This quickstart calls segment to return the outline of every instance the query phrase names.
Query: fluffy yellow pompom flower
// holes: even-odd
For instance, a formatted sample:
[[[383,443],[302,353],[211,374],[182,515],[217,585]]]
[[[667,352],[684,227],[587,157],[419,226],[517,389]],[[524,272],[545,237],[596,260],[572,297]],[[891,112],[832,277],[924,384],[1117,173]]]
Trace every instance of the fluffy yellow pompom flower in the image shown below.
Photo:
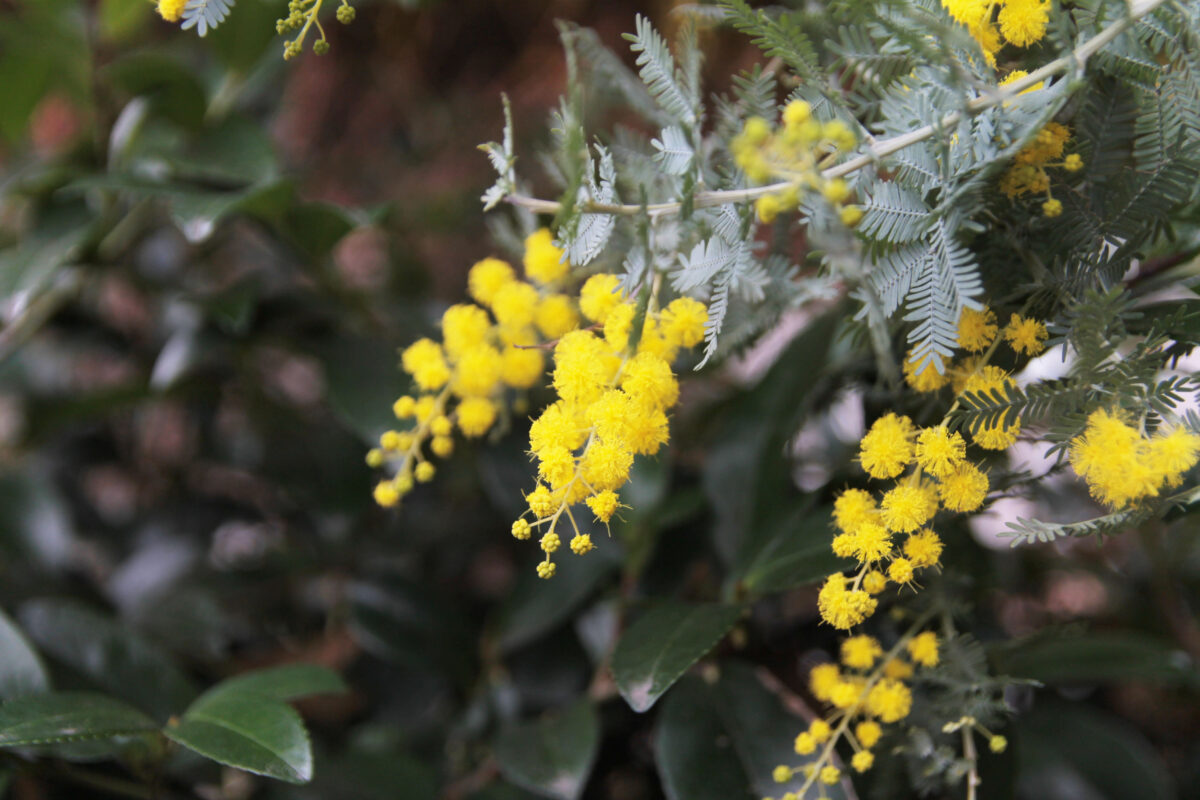
[[[647,353],[639,353],[626,363],[621,379],[621,388],[632,398],[642,403],[661,408],[667,408],[675,404],[679,396],[679,386],[668,363],[660,357]]]
[[[500,352],[488,344],[479,344],[464,351],[456,361],[452,389],[459,397],[486,397],[492,393],[500,382],[503,364]]]
[[[1148,464],[1153,472],[1161,476],[1168,486],[1175,486],[1179,484],[1184,473],[1196,464],[1200,456],[1200,436],[1182,427],[1178,427],[1165,434],[1160,434],[1150,440],[1147,455]]]
[[[875,421],[870,429],[860,442],[860,462],[870,476],[880,479],[897,477],[912,460],[913,456],[912,436],[914,432],[913,424],[908,417],[890,413]]]
[[[878,508],[871,494],[863,490],[857,489],[851,489],[841,493],[835,500],[833,513],[835,525],[844,533],[853,533],[864,523],[877,521],[878,517]]]
[[[797,735],[794,741],[794,751],[799,755],[808,755],[813,753],[817,747],[817,742],[809,732],[805,731]]]
[[[866,573],[863,578],[862,585],[863,589],[872,595],[876,595],[882,592],[887,586],[887,577],[877,570],[871,570]]]
[[[1093,496],[1114,508],[1123,508],[1139,500],[1157,495],[1163,486],[1177,485],[1183,474],[1200,459],[1200,436],[1180,427],[1147,440],[1118,413],[1100,409],[1089,415],[1085,432],[1071,442],[1070,461],[1076,472],[1086,480]]]
[[[624,301],[624,294],[619,290],[620,280],[616,275],[605,273],[592,276],[585,282],[580,291],[580,310],[587,319],[598,324],[604,324],[611,310]]]
[[[959,346],[971,352],[981,352],[991,345],[995,339],[998,332],[998,328],[994,312],[986,307],[980,311],[964,307],[958,322],[958,342]]]
[[[930,490],[925,486],[900,485],[884,494],[881,503],[881,518],[889,530],[905,533],[915,531],[928,521],[936,510],[936,501],[931,505],[929,496]]]
[[[605,490],[587,498],[586,503],[599,522],[608,523],[619,506],[619,497],[614,491]]]
[[[878,602],[866,592],[861,590],[848,590],[846,586],[847,578],[839,572],[828,577],[818,596],[818,609],[824,621],[838,629],[847,630],[860,623],[874,612]]]
[[[826,663],[813,667],[809,676],[809,687],[814,696],[819,700],[828,702],[835,686],[841,682],[840,670],[836,664]]]
[[[491,327],[491,322],[485,310],[472,304],[458,304],[450,306],[444,313],[442,318],[443,346],[451,360],[456,360],[468,349],[485,343]]]
[[[928,567],[936,565],[939,561],[944,546],[937,534],[929,530],[922,530],[909,536],[903,547],[904,553],[915,567]]]
[[[877,744],[882,735],[882,728],[878,723],[872,720],[865,720],[858,723],[855,729],[855,735],[864,748],[872,748]]]
[[[516,279],[514,270],[508,263],[493,257],[488,257],[478,262],[472,266],[468,273],[468,292],[473,299],[486,306],[490,306],[495,295],[502,286]]]
[[[910,656],[915,663],[927,667],[935,667],[939,662],[939,648],[937,636],[933,631],[927,631],[916,636],[906,644]]]
[[[539,297],[537,290],[530,284],[518,281],[512,281],[501,286],[493,296],[492,310],[498,323],[510,333],[518,332],[533,324]]]
[[[599,397],[608,378],[608,370],[605,364],[602,343],[589,331],[577,330],[562,336],[555,348],[554,355],[556,366],[553,375],[553,384],[560,397],[569,403],[589,404]]]
[[[603,326],[603,332],[604,338],[610,348],[616,352],[625,351],[629,344],[629,339],[636,310],[632,303],[620,303],[609,311]]]
[[[664,336],[673,344],[690,348],[704,339],[704,330],[709,318],[707,307],[703,303],[688,297],[681,297],[672,301],[661,313],[661,324]]]
[[[968,512],[977,510],[982,504],[989,490],[989,482],[987,476],[972,464],[964,463],[959,465],[949,474],[942,478],[938,490],[942,503],[947,510],[959,512]]]
[[[866,708],[874,716],[885,723],[894,723],[907,716],[911,708],[912,698],[910,690],[905,684],[893,679],[884,679],[873,687],[867,697]]]
[[[831,765],[825,765],[820,771],[819,775],[821,782],[827,785],[836,785],[840,779],[841,773],[838,767]]]
[[[852,766],[856,772],[862,773],[868,771],[873,766],[874,760],[874,756],[870,751],[863,750],[854,754],[851,761]]]
[[[918,465],[928,474],[938,478],[943,478],[953,473],[965,458],[965,443],[959,433],[950,433],[945,427],[923,429],[917,436],[915,454]]]
[[[444,357],[442,347],[437,343],[427,338],[416,341],[402,352],[401,360],[404,370],[412,376],[417,386],[426,391],[434,391],[441,388],[450,379],[451,373]]]
[[[501,379],[508,386],[521,389],[533,386],[541,377],[545,369],[543,353],[536,348],[507,346],[501,354]]]
[[[845,666],[860,670],[870,669],[883,652],[881,645],[875,638],[867,635],[860,635],[845,639],[841,645],[841,661]]]
[[[157,5],[157,10],[160,16],[167,22],[175,22],[179,21],[188,0],[158,0]]]
[[[914,578],[914,568],[911,562],[906,558],[901,557],[893,560],[888,568],[888,578],[898,584],[908,584]]]
[[[923,393],[933,392],[939,390],[949,382],[949,376],[946,370],[939,372],[935,364],[931,362],[926,364],[921,370],[921,359],[913,357],[911,351],[903,364],[903,372],[906,383],[916,391]]]
[[[997,18],[1002,35],[1010,42],[1019,47],[1025,47],[1038,41],[1044,37],[1048,20],[1049,0],[1005,0]]]
[[[565,294],[554,294],[546,297],[538,304],[535,314],[535,322],[538,329],[547,339],[557,339],[579,326],[579,316],[571,301]]]
[[[851,556],[857,559],[860,563],[869,564],[890,556],[892,549],[892,542],[888,530],[882,525],[872,522],[866,522],[860,526],[854,534],[845,537],[849,539],[845,552],[837,552],[835,539],[835,554],[842,556]]]
[[[1045,324],[1032,318],[1024,318],[1015,313],[1011,316],[1009,324],[1004,328],[1003,334],[1005,339],[1015,352],[1032,356],[1041,353],[1045,348],[1044,342],[1048,336]]]
[[[525,241],[525,252],[523,262],[525,273],[529,278],[541,284],[548,284],[558,280],[567,274],[569,267],[562,250],[554,245],[553,237],[548,229],[542,228],[527,237]]]
[[[472,438],[481,436],[491,428],[496,418],[496,409],[494,404],[488,399],[481,397],[469,397],[461,401],[457,408],[457,418],[459,427],[465,436]]]

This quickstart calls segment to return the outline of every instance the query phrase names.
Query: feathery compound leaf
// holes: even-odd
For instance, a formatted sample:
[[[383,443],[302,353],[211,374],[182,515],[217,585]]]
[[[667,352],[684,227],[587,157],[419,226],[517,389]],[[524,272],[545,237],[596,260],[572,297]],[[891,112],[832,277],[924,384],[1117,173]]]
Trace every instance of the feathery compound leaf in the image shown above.
[[[677,126],[671,126],[663,129],[661,138],[653,140],[652,144],[657,151],[655,159],[666,173],[673,175],[682,175],[690,169],[695,154],[690,143],[682,129]]]
[[[580,266],[588,264],[602,252],[615,226],[616,220],[613,215],[604,213],[583,213],[578,216],[575,224],[564,228],[562,245],[566,250],[570,263]],[[612,154],[607,148],[597,144],[599,180],[598,184],[589,165],[587,177],[587,191],[581,191],[581,200],[605,204],[616,202],[615,180],[616,174]]]
[[[485,192],[481,198],[485,211],[490,210],[508,195],[515,191],[515,161],[511,105],[507,95],[502,95],[503,108],[505,121],[501,143],[489,142],[479,146],[487,155],[498,176],[497,182]]]
[[[903,319],[917,324],[907,336],[913,344],[913,356],[922,370],[930,360],[938,367],[942,360],[950,358],[957,344],[957,322],[963,305],[972,303],[984,290],[972,252],[955,241],[946,218],[941,218],[934,223],[927,239],[929,256],[925,262],[925,269],[914,281],[906,301],[910,311]]]
[[[724,0],[721,4],[736,29],[754,38],[752,42],[771,58],[779,58],[801,76],[814,80],[818,79],[819,62],[812,44],[791,14],[782,14],[777,20],[770,17],[764,11],[751,9],[744,0]]]
[[[647,18],[639,14],[635,19],[635,34],[625,34],[625,38],[631,41],[631,50],[639,55],[635,61],[641,69],[639,75],[664,111],[685,125],[695,125],[696,114],[679,82],[675,61],[666,42],[653,27]]]
[[[909,242],[921,237],[930,219],[930,210],[919,195],[892,182],[880,182],[874,185],[871,195],[862,206],[865,213],[858,230],[869,238],[895,243]]]
[[[205,37],[209,29],[214,29],[223,21],[230,12],[236,0],[189,0],[182,13],[182,21],[181,28],[187,30],[196,27],[199,36]]]
[[[678,292],[686,292],[708,283],[719,273],[731,266],[739,255],[739,249],[728,244],[723,237],[716,236],[695,245],[688,256],[678,255],[681,268],[672,274],[672,285]]]

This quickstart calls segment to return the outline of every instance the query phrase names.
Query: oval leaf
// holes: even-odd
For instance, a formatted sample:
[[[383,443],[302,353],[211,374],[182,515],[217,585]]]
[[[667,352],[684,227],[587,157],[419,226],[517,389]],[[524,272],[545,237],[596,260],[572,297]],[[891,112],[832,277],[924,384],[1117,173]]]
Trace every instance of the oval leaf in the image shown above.
[[[47,654],[71,667],[101,687],[161,720],[165,720],[188,704],[196,695],[195,688],[164,653],[129,629],[85,606],[74,602],[54,599],[39,599],[23,604],[19,617],[29,635]]]
[[[7,615],[0,611],[0,652],[3,656],[0,660],[0,700],[7,700],[22,695],[44,693],[49,689],[49,682],[40,659],[23,633]]]
[[[163,732],[173,741],[219,763],[296,784],[305,783],[312,779],[313,767],[311,743],[301,718],[293,708],[269,696],[220,685],[196,701],[185,713],[177,725],[168,726]]]
[[[0,706],[0,747],[24,747],[142,734],[158,731],[158,725],[151,719],[137,710],[119,701],[100,694],[84,692],[59,692],[26,696],[11,700]]]
[[[288,701],[312,695],[341,693],[348,690],[339,674],[316,664],[298,663],[253,671],[229,679],[221,683],[218,688],[222,691],[250,692],[279,701]]]
[[[644,712],[693,664],[719,642],[738,619],[741,611],[737,607],[719,604],[687,605],[674,603],[653,609],[632,625],[619,641],[612,660],[613,673],[621,695],[635,711]]]
[[[592,767],[599,744],[599,723],[591,703],[584,699],[557,715],[551,715],[532,723],[511,727],[500,733],[495,745],[495,756],[502,772],[512,782],[529,790],[557,800],[575,800],[581,795]]]

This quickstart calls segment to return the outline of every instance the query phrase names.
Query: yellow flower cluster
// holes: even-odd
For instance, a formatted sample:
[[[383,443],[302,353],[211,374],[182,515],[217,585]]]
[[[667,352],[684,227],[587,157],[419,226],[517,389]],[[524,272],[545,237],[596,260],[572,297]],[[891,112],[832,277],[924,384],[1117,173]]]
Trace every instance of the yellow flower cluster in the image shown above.
[[[1000,337],[1017,355],[1035,356],[1044,351],[1048,332],[1043,321],[1013,313],[1007,326],[1002,329],[998,326],[995,313],[985,306],[982,310],[964,308],[958,324],[958,346],[970,353],[980,353],[994,346]],[[910,354],[904,365],[904,376],[908,385],[918,392],[934,392],[951,383],[956,394],[966,391],[992,393],[1014,385],[1014,380],[1004,371],[994,366],[985,366],[986,357],[970,356],[958,362],[946,364],[941,374],[931,364],[918,373],[919,361]],[[973,442],[984,449],[1003,450],[1010,446],[1020,433],[1019,421],[1004,427],[998,421],[972,434]]]
[[[157,11],[162,19],[168,22],[178,22],[186,5],[189,0],[157,0]]]
[[[844,225],[852,226],[861,219],[862,211],[857,206],[845,205],[851,194],[850,186],[841,178],[826,180],[820,171],[830,165],[841,155],[853,149],[857,143],[855,135],[842,121],[835,119],[823,123],[814,118],[809,103],[793,99],[783,110],[780,125],[773,129],[768,121],[758,117],[747,120],[741,133],[732,140],[731,149],[737,164],[752,182],[760,184],[782,179],[791,183],[783,192],[761,196],[756,202],[756,213],[761,222],[773,222],[780,213],[796,209],[804,192],[818,192],[836,209]]]
[[[323,28],[318,20],[323,3],[327,0],[288,0],[288,16],[276,20],[276,31],[280,34],[285,34],[291,31],[298,31],[297,35],[291,40],[285,43],[283,56],[285,60],[293,58],[302,52],[305,39],[310,29],[315,25],[319,38],[313,44],[313,52],[319,56],[328,52],[330,47]],[[339,6],[335,15],[338,22],[348,26],[355,18],[356,12],[347,0],[339,0]]]
[[[1122,412],[1099,409],[1089,415],[1084,433],[1070,442],[1070,461],[1076,472],[1085,479],[1093,496],[1115,509],[1125,508],[1141,500],[1156,496],[1165,487],[1178,487],[1184,474],[1200,460],[1200,436],[1182,426],[1148,437],[1134,427]]]
[[[840,494],[834,503],[834,523],[838,531],[831,544],[835,555],[856,560],[860,566],[852,577],[838,572],[827,578],[818,595],[818,607],[824,621],[838,629],[849,630],[875,612],[878,596],[891,583],[911,586],[919,570],[938,566],[943,545],[936,533],[925,527],[942,507],[952,512],[974,511],[981,506],[989,491],[988,476],[966,459],[966,444],[961,435],[942,426],[917,429],[909,418],[890,413],[875,422],[860,442],[860,462],[872,479],[901,479],[877,499],[867,490],[851,489]]]
[[[413,488],[414,482],[427,482],[436,471],[423,452],[426,444],[433,455],[444,458],[452,453],[454,428],[470,439],[485,435],[496,421],[506,389],[528,389],[538,382],[544,370],[543,339],[554,340],[578,328],[580,317],[572,299],[554,289],[570,268],[560,250],[554,246],[549,230],[541,229],[526,239],[525,272],[534,282],[520,281],[511,265],[489,257],[472,266],[468,276],[468,291],[478,304],[457,304],[447,309],[441,318],[442,342],[420,338],[401,353],[401,366],[411,377],[418,394],[401,396],[392,407],[398,419],[412,422],[407,430],[389,430],[381,436],[379,448],[369,451],[366,461],[375,468],[390,462],[395,475],[377,484],[374,494],[379,505],[394,506]]]
[[[637,307],[620,292],[617,277],[605,274],[591,276],[581,289],[579,303],[583,315],[594,324],[592,329],[571,331],[561,337],[554,348],[552,384],[559,397],[531,424],[530,451],[538,463],[538,484],[526,497],[528,509],[511,527],[514,537],[527,540],[537,531],[545,558],[537,567],[538,576],[549,579],[556,571],[551,555],[562,546],[557,528],[564,515],[575,533],[568,546],[575,554],[583,555],[595,547],[589,535],[580,531],[572,508],[583,502],[598,521],[607,524],[621,504],[618,491],[627,482],[635,455],[654,455],[669,438],[667,412],[676,402],[680,391],[670,365],[680,348],[691,348],[702,340],[708,316],[705,305],[687,297],[677,298],[660,311],[648,310],[637,329]]]
[[[942,4],[954,20],[966,26],[971,35],[979,44],[989,64],[995,66],[997,52],[1007,43],[1020,47],[1026,47],[1039,41],[1045,36],[1050,7],[1049,0],[942,0]]]
[[[1016,198],[1028,193],[1045,195],[1046,199],[1042,206],[1043,215],[1053,218],[1062,214],[1062,203],[1053,197],[1050,190],[1050,178],[1046,171],[1047,167],[1062,168],[1070,172],[1075,172],[1083,168],[1082,158],[1077,154],[1063,155],[1067,142],[1071,135],[1068,127],[1051,121],[1040,131],[1032,142],[1016,154],[1013,164],[1001,178],[1000,189],[1008,198]]]
[[[832,707],[829,715],[815,720],[794,739],[794,750],[798,756],[817,756],[800,766],[779,765],[772,771],[776,783],[787,783],[800,776],[805,780],[802,786],[783,795],[781,800],[801,800],[813,786],[820,786],[820,796],[825,797],[824,787],[837,784],[843,773],[832,761],[837,745],[844,740],[849,743],[853,753],[849,761],[854,772],[862,773],[871,769],[875,762],[874,750],[886,732],[885,727],[908,717],[912,703],[912,691],[907,681],[913,676],[917,667],[935,667],[940,661],[940,646],[935,632],[910,632],[886,654],[877,639],[866,634],[847,638],[841,644],[840,664],[826,663],[812,668],[808,684],[814,697]]]

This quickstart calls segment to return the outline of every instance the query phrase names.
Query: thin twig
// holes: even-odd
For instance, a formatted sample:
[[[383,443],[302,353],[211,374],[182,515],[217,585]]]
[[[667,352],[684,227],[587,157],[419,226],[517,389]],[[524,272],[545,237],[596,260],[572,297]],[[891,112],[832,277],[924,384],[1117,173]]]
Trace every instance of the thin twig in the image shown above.
[[[976,114],[1007,101],[1051,76],[1082,67],[1088,58],[1117,37],[1138,20],[1161,5],[1166,0],[1133,0],[1129,4],[1129,16],[1116,21],[1068,54],[1049,63],[1026,76],[968,101],[962,110],[949,113],[937,123],[877,142],[861,155],[825,170],[822,174],[827,179],[844,176],[877,162],[881,159],[954,126],[966,116]],[[700,208],[749,201],[788,189],[793,183],[785,181],[766,185],[741,189],[701,192],[693,197],[693,207]],[[645,212],[652,216],[667,215],[680,212],[683,205],[680,201],[645,205],[587,202],[581,209],[586,212],[630,216]],[[506,201],[538,213],[557,214],[563,209],[560,202],[513,194],[506,197]]]

